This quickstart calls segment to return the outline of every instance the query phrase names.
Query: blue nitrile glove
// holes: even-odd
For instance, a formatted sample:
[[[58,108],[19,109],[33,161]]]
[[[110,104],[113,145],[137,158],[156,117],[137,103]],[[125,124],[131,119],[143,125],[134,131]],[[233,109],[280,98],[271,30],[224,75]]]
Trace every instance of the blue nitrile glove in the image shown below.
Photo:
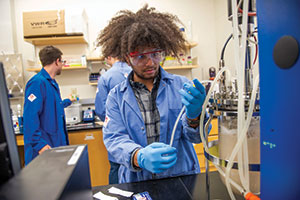
[[[186,107],[186,114],[189,119],[193,119],[197,118],[200,114],[202,110],[202,106],[204,102],[206,95],[204,86],[196,79],[193,80],[195,87],[189,83],[184,83],[184,89],[182,89],[179,91],[182,96],[182,102]]]
[[[166,144],[158,142],[156,142],[149,145],[148,145],[144,148],[139,150],[137,155],[137,159],[139,167],[147,170],[153,173],[159,173],[171,167],[176,163],[177,159],[177,149]]]

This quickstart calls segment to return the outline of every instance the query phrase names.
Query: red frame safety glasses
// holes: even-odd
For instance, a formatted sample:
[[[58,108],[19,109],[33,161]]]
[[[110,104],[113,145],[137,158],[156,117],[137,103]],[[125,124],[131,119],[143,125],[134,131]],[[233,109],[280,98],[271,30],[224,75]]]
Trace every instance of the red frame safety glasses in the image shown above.
[[[145,65],[147,64],[148,60],[149,59],[153,60],[151,61],[157,64],[161,62],[164,58],[165,56],[165,52],[162,50],[155,50],[153,51],[140,53],[138,52],[131,52],[129,55],[130,62],[134,65],[138,66]]]

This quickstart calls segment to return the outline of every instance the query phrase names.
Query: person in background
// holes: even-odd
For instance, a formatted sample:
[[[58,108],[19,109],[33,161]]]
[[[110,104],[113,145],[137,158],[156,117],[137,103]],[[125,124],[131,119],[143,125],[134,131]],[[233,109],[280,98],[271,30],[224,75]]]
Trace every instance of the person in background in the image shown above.
[[[68,145],[68,137],[66,128],[64,108],[68,106],[72,103],[70,99],[66,99],[62,101],[59,87],[55,79],[56,76],[61,74],[62,67],[64,66],[65,62],[62,58],[62,52],[57,48],[53,46],[47,46],[40,50],[39,55],[40,60],[43,67],[42,67],[41,71],[34,76],[27,82],[25,90],[24,110],[23,115],[24,142],[25,160],[25,165],[31,162],[34,158],[48,149],[59,146]]]
[[[126,64],[128,63],[120,61],[118,57],[107,56],[106,59],[107,64],[111,66],[111,68],[104,73],[104,74],[99,77],[95,101],[95,112],[103,122],[105,119],[105,104],[109,91],[115,86],[126,79],[128,75],[131,71],[131,67]]]
[[[192,143],[201,143],[199,132],[199,120],[205,96],[205,89],[198,80],[194,80],[195,85],[185,77],[168,73],[160,65],[166,55],[177,55],[185,50],[186,41],[176,23],[180,21],[176,16],[166,13],[161,13],[146,5],[135,13],[128,10],[123,10],[110,20],[109,24],[103,29],[98,38],[99,45],[101,43],[103,55],[120,55],[131,66],[132,70],[126,80],[116,86],[110,91],[106,103],[106,115],[103,130],[104,143],[108,151],[120,165],[119,174],[119,183],[140,181],[175,176],[199,173],[201,169]],[[169,146],[173,129],[176,119],[185,104],[184,113],[181,117],[175,132],[173,145]]]
[[[131,71],[131,68],[126,64],[128,63],[120,61],[118,57],[108,56],[106,58],[107,65],[108,64],[112,67],[99,78],[98,83],[95,101],[95,111],[98,117],[103,121],[105,120],[105,106],[107,97],[110,90],[118,84],[126,79],[128,75]],[[108,153],[108,157],[110,164],[109,180],[109,184],[117,184],[118,182],[118,176],[119,164],[115,162],[113,156]]]

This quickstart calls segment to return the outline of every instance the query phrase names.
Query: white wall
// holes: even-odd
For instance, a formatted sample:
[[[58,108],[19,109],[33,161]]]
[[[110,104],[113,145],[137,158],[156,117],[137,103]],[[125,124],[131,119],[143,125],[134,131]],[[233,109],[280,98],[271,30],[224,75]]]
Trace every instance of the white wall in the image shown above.
[[[13,54],[15,51],[14,39],[13,28],[12,30],[13,25],[12,18],[11,5],[10,0],[1,0],[0,3],[0,17],[1,21],[0,26],[0,51],[1,55],[2,53],[9,54]]]
[[[162,0],[150,0],[146,1],[142,0],[112,0],[108,1],[98,0],[88,0],[84,1],[76,0],[45,0],[38,2],[35,0],[12,0],[15,8],[15,18],[17,38],[17,45],[19,52],[23,54],[25,69],[27,65],[26,60],[35,60],[36,58],[34,45],[23,41],[23,35],[22,12],[27,11],[49,10],[58,9],[74,9],[83,8],[86,10],[89,20],[89,45],[88,49],[92,50],[92,45],[96,38],[99,31],[105,27],[110,19],[121,9],[128,9],[136,11],[143,6],[146,2],[160,11],[169,12],[178,16],[185,25],[189,28],[188,24],[191,23],[192,40],[198,43],[198,46],[192,49],[192,57],[198,56],[198,60],[199,68],[193,70],[193,77],[197,78],[201,80],[208,79],[208,68],[212,66],[218,68],[219,48],[223,43],[224,39],[228,35],[220,25],[222,20],[223,15],[227,12],[226,0]],[[65,71],[57,79],[60,85],[62,97],[66,97],[71,92],[70,88],[77,87],[81,98],[90,98],[95,96],[96,86],[88,86],[88,72],[77,73]],[[59,45],[65,54],[70,52],[76,48],[83,48],[77,45]],[[27,81],[34,73],[25,72],[25,81]],[[228,21],[226,16],[225,21]]]

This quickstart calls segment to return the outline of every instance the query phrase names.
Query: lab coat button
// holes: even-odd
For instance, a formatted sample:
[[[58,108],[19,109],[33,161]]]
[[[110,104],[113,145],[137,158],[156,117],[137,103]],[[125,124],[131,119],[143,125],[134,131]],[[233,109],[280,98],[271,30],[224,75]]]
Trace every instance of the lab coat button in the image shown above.
[[[141,127],[141,130],[144,130],[144,127]]]

